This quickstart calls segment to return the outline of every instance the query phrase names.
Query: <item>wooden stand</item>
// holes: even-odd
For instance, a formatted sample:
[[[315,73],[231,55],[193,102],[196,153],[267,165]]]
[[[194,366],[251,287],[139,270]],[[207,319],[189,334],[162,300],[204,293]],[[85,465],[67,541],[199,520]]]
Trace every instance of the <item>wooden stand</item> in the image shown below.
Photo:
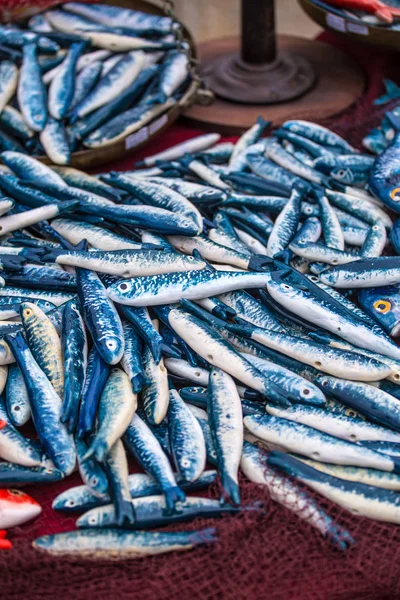
[[[238,134],[253,124],[260,114],[276,125],[288,118],[321,119],[334,115],[349,107],[363,91],[365,83],[364,73],[347,55],[333,47],[319,42],[290,36],[275,36],[274,0],[242,0],[242,36],[218,39],[200,44],[199,51],[201,64],[200,73],[207,87],[214,92],[216,99],[212,106],[195,105],[186,112],[184,118],[192,125],[226,134]]]
[[[277,125],[290,118],[299,118],[309,120],[322,120],[339,113],[351,106],[364,91],[365,83],[365,73],[348,55],[328,44],[312,40],[288,36],[278,36],[278,51],[287,51],[307,59],[317,74],[317,79],[313,88],[306,94],[293,100],[277,104],[257,104],[247,105],[217,97],[211,106],[194,105],[184,113],[183,120],[192,126],[209,131],[215,131],[227,135],[238,135],[253,124],[260,114]],[[230,54],[240,48],[240,37],[228,37],[204,43],[199,46],[199,51],[202,68],[206,71],[208,62],[217,56]]]

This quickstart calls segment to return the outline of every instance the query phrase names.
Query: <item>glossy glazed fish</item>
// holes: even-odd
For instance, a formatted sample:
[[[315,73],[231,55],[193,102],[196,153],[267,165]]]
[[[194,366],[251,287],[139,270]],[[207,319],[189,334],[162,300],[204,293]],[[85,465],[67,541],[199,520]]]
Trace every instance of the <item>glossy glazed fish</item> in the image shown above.
[[[319,531],[340,549],[344,550],[355,542],[349,533],[338,525],[318,504],[314,499],[292,480],[285,478],[267,464],[268,454],[253,444],[245,441],[241,461],[241,469],[249,480],[262,485],[266,485],[272,499],[296,514],[299,518],[304,520]]]
[[[39,503],[25,493],[14,489],[10,489],[6,490],[0,490],[0,527],[3,529],[8,529],[20,525],[37,517],[42,511],[42,509]]]
[[[189,550],[198,545],[215,542],[214,529],[190,532],[138,532],[113,529],[107,529],[100,531],[93,529],[46,536],[36,539],[33,543],[33,548],[53,555],[74,554],[84,558],[99,558],[113,560],[139,557],[166,553],[167,552]]]
[[[167,510],[173,511],[176,503],[185,500],[185,494],[178,486],[167,457],[163,451],[160,444],[144,421],[135,413],[124,437],[124,441],[129,451],[134,455],[145,471],[157,481],[166,499]]]
[[[96,497],[87,486],[82,485],[70,488],[57,496],[52,505],[55,510],[62,510],[67,512],[84,511],[89,510],[94,507],[107,505],[110,501],[110,497],[106,496],[102,498]],[[150,475],[142,473],[135,473],[128,476],[129,487],[130,493],[132,498],[146,497],[160,494],[162,490],[158,483]],[[182,489],[193,491],[204,489],[213,483],[218,475],[215,470],[206,470],[195,482],[186,482],[178,477],[177,480]],[[1,482],[1,464],[0,466],[0,484]]]
[[[398,509],[399,497],[397,493],[389,490],[385,490],[372,486],[340,479],[318,471],[290,456],[277,452],[272,452],[268,459],[268,463],[281,470],[288,475],[294,477],[324,496],[356,515],[360,515],[377,520],[398,523],[400,518]]]
[[[28,391],[33,420],[41,442],[58,469],[65,474],[70,474],[75,467],[76,457],[73,441],[64,426],[60,421],[61,411],[61,400],[48,379],[34,359],[21,333],[17,333],[14,337],[9,337],[8,341],[24,376],[26,386]]]

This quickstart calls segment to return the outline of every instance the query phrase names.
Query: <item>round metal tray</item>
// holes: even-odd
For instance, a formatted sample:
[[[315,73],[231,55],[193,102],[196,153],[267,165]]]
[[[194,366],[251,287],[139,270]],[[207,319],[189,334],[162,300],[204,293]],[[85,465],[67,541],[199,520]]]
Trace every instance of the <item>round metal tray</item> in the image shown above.
[[[101,148],[82,150],[72,153],[70,162],[68,166],[84,169],[91,168],[124,157],[149,143],[162,132],[172,125],[183,112],[197,100],[198,83],[192,81],[185,93],[179,101],[167,111],[137,131],[116,142]],[[104,3],[139,10],[150,14],[165,15],[161,8],[145,0],[103,0]],[[189,31],[184,26],[184,36],[189,41],[193,54],[197,56],[196,49],[193,38]],[[38,156],[37,158],[47,164],[52,164],[47,156]]]
[[[400,31],[394,31],[388,27],[371,25],[360,21],[360,20],[346,16],[340,16],[327,8],[317,5],[311,0],[298,0],[300,5],[309,17],[325,29],[333,31],[337,34],[357,42],[400,50]]]

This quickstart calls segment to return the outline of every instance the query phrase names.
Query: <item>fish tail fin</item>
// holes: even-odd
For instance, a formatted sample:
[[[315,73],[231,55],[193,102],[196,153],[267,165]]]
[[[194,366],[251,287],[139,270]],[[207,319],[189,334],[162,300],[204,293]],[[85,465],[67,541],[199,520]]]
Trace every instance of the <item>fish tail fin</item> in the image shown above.
[[[240,505],[240,495],[239,486],[237,482],[232,479],[228,474],[221,474],[221,484],[223,489],[221,497],[221,502],[224,502],[227,498],[235,505]]]
[[[4,336],[4,340],[8,343],[13,351],[18,350],[22,351],[28,348],[27,342],[25,340],[21,331],[19,331],[15,333],[11,333]]]
[[[375,9],[374,13],[376,17],[377,17],[381,20],[386,22],[387,23],[392,23],[393,19],[393,10],[395,9],[392,9],[386,6],[382,6]]]
[[[178,502],[183,502],[186,500],[186,496],[184,492],[178,486],[174,486],[164,490],[163,491],[165,498],[166,504],[166,508],[170,513],[175,511],[175,504]]]
[[[385,113],[385,117],[386,117],[390,124],[396,131],[400,131],[400,115],[395,113],[394,111],[393,111]]]
[[[263,131],[271,125],[272,121],[265,120],[262,116],[258,116],[257,119],[257,124],[261,126]]]
[[[400,458],[399,458],[392,456],[390,457],[392,458],[394,465],[393,473],[394,471],[394,473],[399,475],[400,473]]]
[[[135,512],[134,507],[132,501],[121,499],[123,498],[119,498],[114,500],[116,520],[117,525],[122,526],[125,524],[133,524],[135,521]]]
[[[144,377],[142,373],[137,374],[131,378],[131,383],[133,392],[137,394],[137,393],[141,392],[145,382]]]
[[[95,440],[84,455],[81,461],[86,461],[93,457],[99,462],[103,462],[109,450],[107,443],[103,440]]]
[[[199,545],[209,543],[213,543],[217,541],[216,532],[216,528],[209,528],[198,531],[196,531],[190,534],[189,537],[190,542],[194,545]]]

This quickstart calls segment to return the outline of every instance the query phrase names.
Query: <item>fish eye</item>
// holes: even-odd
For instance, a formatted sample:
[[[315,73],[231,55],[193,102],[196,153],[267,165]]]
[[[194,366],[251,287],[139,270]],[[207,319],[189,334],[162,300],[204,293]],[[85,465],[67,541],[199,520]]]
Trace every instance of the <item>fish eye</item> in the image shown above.
[[[19,496],[23,496],[24,494],[24,493],[16,489],[11,489],[7,491],[9,492],[9,494],[17,497]]]
[[[94,516],[93,516],[89,518],[89,523],[93,525],[95,525],[97,521],[96,517]]]
[[[395,201],[400,201],[400,187],[395,187],[397,188],[392,189],[390,193],[390,198]]]
[[[108,340],[106,344],[107,346],[110,350],[114,350],[116,347],[116,342],[113,340]]]
[[[391,302],[386,300],[379,300],[375,302],[373,306],[376,311],[382,314],[384,314],[391,310]]]
[[[118,286],[121,291],[124,291],[128,289],[128,285],[126,283],[122,283]]]
[[[183,459],[181,462],[182,467],[186,468],[190,467],[190,461],[187,459]]]
[[[95,475],[93,478],[92,476],[91,483],[94,486],[96,486],[98,482],[98,479]]]
[[[345,176],[346,172],[344,171],[346,170],[340,169],[337,171],[337,175],[340,177],[341,177]]]
[[[26,316],[30,316],[32,314],[32,310],[30,308],[26,308],[24,311],[24,315]]]
[[[74,507],[76,504],[74,500],[70,499],[71,500],[68,500],[65,504],[66,507]]]
[[[194,257],[193,256],[189,256],[188,259],[188,260],[193,261],[194,259]]]

